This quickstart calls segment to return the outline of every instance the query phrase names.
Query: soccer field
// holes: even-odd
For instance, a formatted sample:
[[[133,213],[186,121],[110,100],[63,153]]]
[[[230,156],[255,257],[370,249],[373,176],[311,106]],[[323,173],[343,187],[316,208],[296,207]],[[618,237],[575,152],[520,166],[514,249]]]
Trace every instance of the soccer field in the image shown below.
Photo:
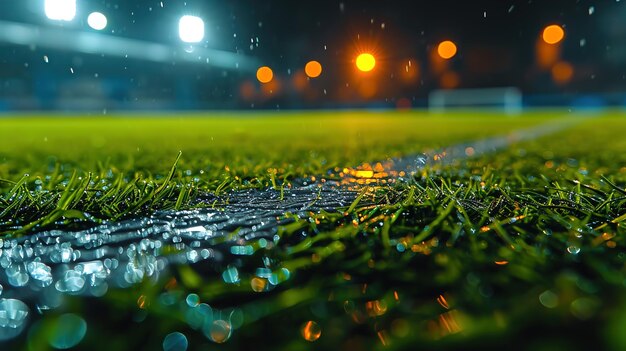
[[[0,233],[6,242],[0,263],[31,275],[29,284],[1,277],[5,297],[22,298],[27,306],[48,306],[40,316],[30,307],[29,331],[12,340],[0,322],[0,339],[32,351],[49,348],[51,338],[78,339],[82,350],[161,348],[164,342],[188,342],[190,351],[210,348],[239,349],[253,343],[257,349],[299,350],[314,346],[320,349],[405,349],[415,344],[424,349],[467,349],[515,346],[522,339],[530,349],[624,349],[626,321],[626,255],[626,115],[621,112],[588,113],[553,110],[506,116],[493,112],[466,111],[455,113],[357,111],[175,114],[171,115],[59,116],[5,116],[0,118]],[[143,271],[140,278],[120,285],[111,280],[101,295],[102,283],[68,289],[67,266],[37,258],[37,245],[69,233],[95,233],[103,227],[113,234],[130,232],[141,217],[139,232],[167,218],[173,222],[182,217],[183,235],[173,224],[157,237],[147,233],[131,243],[108,245],[121,248],[119,264]],[[428,160],[401,174],[388,168],[386,160],[416,159],[424,152]],[[207,218],[224,216],[238,224],[216,227],[194,222],[196,211]],[[50,284],[43,286],[32,273],[33,262],[51,265]],[[301,208],[282,204],[313,188],[320,193]],[[88,254],[95,244],[91,242],[69,266],[84,265],[107,257]],[[139,256],[145,254],[168,266],[151,275]],[[510,136],[522,130],[540,130],[549,124],[550,130],[518,141]],[[491,153],[478,148],[482,141],[492,142],[501,136],[501,145]],[[148,249],[126,255],[127,244],[141,246],[139,239],[149,240]],[[56,288],[58,304],[47,301],[46,291]],[[221,234],[192,238],[193,229]],[[123,329],[133,330],[123,339],[108,337]],[[26,258],[8,244],[36,252]],[[461,158],[450,152],[455,146],[464,152]],[[264,217],[277,222],[265,228]],[[260,225],[247,221],[258,216]],[[129,223],[125,230],[115,223]]]

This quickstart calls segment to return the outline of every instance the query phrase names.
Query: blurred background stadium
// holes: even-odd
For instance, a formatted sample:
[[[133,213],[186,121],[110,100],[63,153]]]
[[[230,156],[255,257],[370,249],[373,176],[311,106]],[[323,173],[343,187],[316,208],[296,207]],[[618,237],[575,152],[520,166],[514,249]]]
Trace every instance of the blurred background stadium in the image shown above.
[[[497,105],[587,107],[626,106],[626,4],[622,1],[392,1],[333,1],[311,2],[283,1],[260,2],[256,1],[57,0],[0,1],[0,112],[35,110],[102,113],[123,110],[165,111],[170,110],[235,109],[239,110],[377,107],[384,108],[424,107],[449,103]],[[362,72],[355,66],[360,53],[370,53],[376,60],[372,71]],[[461,95],[447,94],[439,90],[463,89]],[[476,89],[499,87],[509,89],[480,91],[474,100]]]

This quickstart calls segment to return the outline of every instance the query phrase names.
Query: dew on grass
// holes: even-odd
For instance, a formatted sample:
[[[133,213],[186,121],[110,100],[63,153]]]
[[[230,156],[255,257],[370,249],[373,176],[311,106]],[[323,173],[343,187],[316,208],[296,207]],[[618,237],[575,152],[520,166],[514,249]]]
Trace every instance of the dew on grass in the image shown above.
[[[222,275],[224,282],[231,284],[238,283],[239,281],[239,274],[237,268],[233,267],[230,267],[224,271]]]
[[[576,255],[581,251],[580,247],[573,245],[571,245],[567,247],[567,252],[569,252],[571,254]]]
[[[243,246],[231,246],[230,250],[231,254],[236,255],[251,255],[255,252],[254,251],[253,247],[250,245],[247,245]],[[254,226],[252,230],[255,230]]]
[[[539,300],[542,305],[547,308],[554,308],[558,306],[559,300],[557,295],[553,292],[549,290],[545,291],[539,295]]]
[[[162,345],[164,351],[186,351],[188,347],[188,341],[185,335],[179,332],[174,332],[167,335],[164,339]]]
[[[60,292],[74,293],[82,290],[85,284],[85,281],[82,275],[78,272],[74,270],[68,270],[65,274],[63,279],[56,281],[55,288]]]
[[[4,299],[0,299],[0,341],[12,339],[20,334],[25,327],[28,318],[29,312],[27,305],[20,300],[14,299]]]
[[[268,278],[271,276],[272,272],[269,268],[257,268],[255,273],[258,277],[263,278]]]
[[[227,341],[231,337],[232,331],[232,327],[230,322],[220,319],[212,321],[205,329],[204,332],[207,337],[211,340],[217,343],[223,343]]]
[[[191,293],[193,294],[188,294],[186,298],[186,302],[189,307],[194,307],[198,306],[200,302],[200,298],[199,297],[197,294]]]
[[[9,284],[15,287],[21,287],[26,286],[29,280],[29,275],[25,272],[26,270],[23,264],[16,264],[8,267],[5,272],[7,276]]]
[[[595,299],[587,297],[581,297],[573,301],[570,305],[570,310],[572,314],[576,317],[581,320],[587,320],[593,317],[600,305],[599,301]]]
[[[29,262],[27,265],[27,269],[30,274],[32,278],[39,282],[43,287],[47,286],[51,284],[53,279],[52,280],[51,268],[48,266],[40,262]]]

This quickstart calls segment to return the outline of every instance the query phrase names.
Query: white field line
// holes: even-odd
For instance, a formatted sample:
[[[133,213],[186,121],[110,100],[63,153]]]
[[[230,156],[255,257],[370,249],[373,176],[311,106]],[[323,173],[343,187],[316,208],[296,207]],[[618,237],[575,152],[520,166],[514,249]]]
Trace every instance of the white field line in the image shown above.
[[[514,144],[526,141],[529,141],[561,131],[566,129],[585,120],[583,117],[572,117],[566,120],[561,119],[543,124],[524,129],[517,130],[504,135],[490,137],[480,140],[461,143],[439,149],[427,151],[422,154],[399,158],[389,159],[384,162],[386,170],[398,172],[404,171],[407,174],[412,174],[426,166],[430,166],[438,164],[449,164],[463,160],[503,150]]]

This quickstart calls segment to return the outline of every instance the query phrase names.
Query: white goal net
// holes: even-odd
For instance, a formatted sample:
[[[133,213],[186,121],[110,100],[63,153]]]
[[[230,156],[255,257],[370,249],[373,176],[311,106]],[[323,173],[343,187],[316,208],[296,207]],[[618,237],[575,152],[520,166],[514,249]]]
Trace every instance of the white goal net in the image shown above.
[[[522,111],[522,95],[520,90],[514,87],[503,87],[501,88],[465,89],[445,90],[437,90],[433,91],[429,94],[428,101],[429,110],[436,112],[443,112],[451,109],[474,108],[500,109],[509,114],[516,114]]]

